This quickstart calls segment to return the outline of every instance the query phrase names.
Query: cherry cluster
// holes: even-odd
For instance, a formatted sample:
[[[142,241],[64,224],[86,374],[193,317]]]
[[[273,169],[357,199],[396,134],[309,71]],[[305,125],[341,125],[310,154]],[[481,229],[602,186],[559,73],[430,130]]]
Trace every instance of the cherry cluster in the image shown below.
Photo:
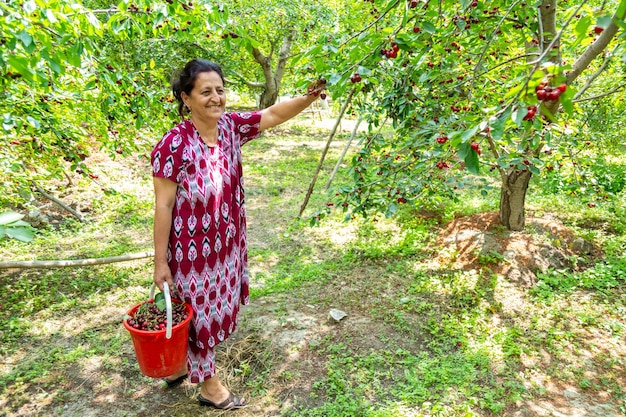
[[[135,329],[145,331],[158,331],[166,329],[166,309],[160,310],[158,306],[153,302],[147,302],[140,305],[132,317],[128,319],[128,324]],[[185,321],[188,315],[186,307],[184,303],[177,302],[179,303],[172,302],[172,327]]]
[[[479,156],[481,153],[481,151],[480,146],[478,142],[472,142],[470,145],[471,149],[473,149]]]
[[[355,73],[351,75],[350,80],[353,83],[357,83],[361,81],[362,79],[361,75],[357,72],[355,72]]]
[[[390,47],[390,49],[382,49],[381,51],[381,55],[385,56],[390,59],[392,59],[397,58],[399,50],[399,47],[396,42],[391,42]]]
[[[563,83],[558,86],[549,86],[547,81],[544,81],[538,85],[535,90],[538,100],[543,101],[556,101],[562,93],[566,91],[567,85]]]
[[[442,170],[448,168],[449,168],[449,164],[447,162],[443,161],[439,161],[435,166],[439,169]]]
[[[448,140],[449,138],[445,135],[441,135],[435,140],[440,144],[445,144]]]

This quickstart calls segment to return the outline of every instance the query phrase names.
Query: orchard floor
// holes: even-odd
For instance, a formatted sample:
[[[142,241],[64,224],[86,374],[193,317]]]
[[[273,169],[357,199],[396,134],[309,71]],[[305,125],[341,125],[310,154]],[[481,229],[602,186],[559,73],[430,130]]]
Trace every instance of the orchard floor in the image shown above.
[[[310,286],[298,292],[264,296],[255,299],[243,311],[243,317],[237,332],[218,348],[218,374],[228,387],[247,399],[248,407],[241,410],[226,412],[199,407],[196,400],[199,386],[186,382],[174,389],[168,389],[163,382],[142,376],[138,369],[129,337],[121,327],[118,335],[125,342],[120,344],[119,355],[123,359],[118,368],[105,367],[95,359],[74,367],[58,368],[56,378],[60,385],[21,385],[20,392],[11,386],[0,394],[0,417],[35,416],[98,417],[146,416],[279,416],[295,407],[317,404],[314,383],[326,375],[325,359],[314,347],[324,340],[348,341],[365,349],[379,349],[378,341],[371,338],[371,334],[384,334],[393,340],[393,329],[370,317],[366,308],[328,303],[317,305],[306,300],[315,299],[318,288]],[[492,248],[515,250],[518,269],[528,268],[542,261],[540,248],[546,244],[537,240],[540,235],[551,234],[551,241],[572,242],[572,233],[553,216],[545,214],[539,217],[528,216],[529,229],[542,233],[519,232],[505,233],[498,227],[495,213],[483,213],[474,216],[457,219],[438,230],[439,255],[429,261],[432,266],[452,264],[445,254],[455,252],[454,268],[471,270],[477,267],[477,252],[486,240],[475,238],[489,234]],[[614,417],[623,416],[624,404],[603,390],[584,390],[577,386],[550,378],[540,367],[558,366],[558,360],[542,351],[537,358],[522,359],[525,365],[538,367],[534,377],[544,388],[543,395],[511,405],[499,415],[515,417]],[[262,247],[272,240],[271,234],[275,232],[276,212],[264,208],[269,204],[263,195],[255,195],[249,203],[249,241],[251,247]],[[526,292],[532,283],[525,279],[508,280],[508,298],[503,310],[511,312],[523,311],[527,303]],[[616,345],[607,334],[595,332],[588,335],[600,353],[618,358],[626,358],[624,338]],[[93,314],[102,324],[118,322],[125,310],[114,306],[103,306]],[[360,293],[361,271],[355,270],[355,277],[345,277],[345,283],[356,294]],[[329,308],[344,309],[349,315],[338,323],[329,318]],[[621,389],[626,392],[626,370],[622,361],[614,371],[620,373]],[[548,256],[568,256],[567,250],[555,246]],[[256,375],[262,375],[263,385],[253,386],[248,380]],[[39,353],[36,346],[24,346],[24,355]],[[66,322],[82,322],[84,317],[65,317]],[[406,416],[431,415],[407,410]],[[497,273],[508,274],[503,261]],[[30,399],[16,404],[11,398],[19,397]],[[301,245],[312,244],[309,237],[297,243]],[[20,271],[11,271],[11,278],[19,279]],[[487,417],[491,413],[477,411],[475,415]],[[590,366],[586,372],[603,372]],[[319,139],[309,146],[321,147]],[[263,268],[251,261],[251,268]],[[278,222],[290,216],[278,216]],[[61,343],[73,343],[69,336],[66,341]],[[132,261],[147,264],[148,260]],[[328,288],[324,291],[334,291],[338,288]],[[352,127],[344,126],[344,132]]]

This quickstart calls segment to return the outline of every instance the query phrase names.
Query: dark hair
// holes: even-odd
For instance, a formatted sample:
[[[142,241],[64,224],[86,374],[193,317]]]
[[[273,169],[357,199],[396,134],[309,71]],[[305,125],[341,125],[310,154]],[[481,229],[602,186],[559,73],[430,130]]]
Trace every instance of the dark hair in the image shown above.
[[[198,74],[205,72],[216,72],[221,78],[223,83],[225,83],[224,75],[220,66],[214,62],[204,59],[193,59],[187,63],[181,71],[172,78],[171,85],[173,94],[178,103],[178,113],[183,119],[189,112],[184,103],[182,97],[182,93],[185,92],[188,96],[194,88]]]

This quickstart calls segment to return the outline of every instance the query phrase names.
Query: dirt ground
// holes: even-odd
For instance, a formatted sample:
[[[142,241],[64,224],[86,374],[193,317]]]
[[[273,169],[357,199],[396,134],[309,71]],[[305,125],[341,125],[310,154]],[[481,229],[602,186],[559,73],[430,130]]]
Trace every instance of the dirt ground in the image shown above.
[[[97,362],[87,364],[83,370],[68,370],[68,385],[61,387],[69,398],[62,408],[52,405],[52,397],[43,391],[32,392],[33,401],[16,411],[0,410],[0,417],[31,416],[183,416],[195,415],[280,416],[282,411],[291,409],[298,401],[306,401],[313,389],[312,383],[325,372],[323,360],[310,347],[326,337],[337,337],[348,334],[366,347],[378,348],[368,337],[376,323],[365,316],[351,316],[338,324],[329,319],[327,310],[313,305],[306,305],[286,294],[279,297],[261,297],[244,309],[240,330],[218,349],[218,368],[222,379],[248,398],[248,408],[229,413],[198,408],[195,398],[199,388],[187,382],[175,389],[167,389],[161,381],[138,375],[131,344],[122,344],[120,355],[129,360],[120,370],[103,369]],[[437,241],[442,246],[441,255],[432,263],[447,262],[445,249],[455,249],[457,267],[471,269],[476,268],[481,252],[512,250],[516,254],[513,262],[503,263],[497,273],[510,273],[506,268],[526,271],[526,277],[512,283],[521,289],[532,284],[532,272],[551,262],[544,257],[560,258],[571,252],[572,233],[556,220],[548,218],[528,218],[528,232],[505,233],[499,228],[496,213],[484,213],[473,216],[457,218],[440,231]],[[532,403],[522,402],[508,409],[503,415],[514,417],[548,416],[571,417],[618,417],[623,415],[608,397],[588,396],[576,387],[543,381],[547,391],[541,400]],[[242,368],[248,366],[250,373],[262,373],[266,381],[272,381],[271,385],[243,392]],[[549,241],[571,242],[558,248],[537,237],[534,230]],[[111,315],[111,319],[118,319],[120,311],[101,312]],[[254,241],[261,237],[254,235],[254,228],[250,239]],[[272,366],[267,366],[271,356]]]
[[[248,407],[234,412],[223,412],[199,408],[196,399],[198,387],[187,382],[174,389],[167,389],[162,381],[141,376],[138,371],[132,346],[126,339],[120,345],[120,357],[124,359],[116,369],[105,368],[96,360],[78,369],[64,370],[64,385],[29,388],[32,401],[15,409],[5,408],[8,400],[4,394],[0,396],[0,417],[37,416],[93,417],[146,416],[216,416],[229,415],[262,417],[277,416],[301,402],[311,402],[312,383],[325,375],[324,360],[311,347],[326,337],[350,337],[365,348],[380,348],[369,335],[376,333],[378,324],[364,314],[353,314],[338,323],[330,319],[328,309],[311,304],[303,304],[298,295],[284,294],[258,298],[243,310],[243,319],[237,332],[218,349],[218,369],[224,382],[248,399]],[[439,255],[430,261],[433,266],[452,263],[456,269],[475,270],[491,259],[503,261],[490,263],[493,272],[507,277],[511,286],[510,309],[524,309],[524,297],[516,297],[534,284],[536,272],[567,263],[571,255],[579,251],[601,256],[598,249],[575,238],[573,234],[553,216],[528,217],[526,232],[505,232],[498,224],[497,213],[483,213],[456,219],[440,230],[436,242],[440,249]],[[591,396],[574,386],[565,386],[553,381],[543,380],[546,391],[541,399],[532,403],[522,401],[508,408],[502,415],[513,417],[614,417],[625,416],[608,396],[603,394]],[[259,210],[250,225],[249,234],[251,245],[263,245],[263,225],[272,222],[272,212]],[[117,322],[124,312],[114,308],[98,311],[99,319],[105,323]],[[269,385],[244,388],[244,378],[259,373]],[[626,355],[626,346],[621,346],[618,355]],[[68,399],[58,407],[60,395]],[[121,339],[128,337],[120,327]],[[589,337],[602,338],[600,333]],[[344,132],[352,126],[343,126]]]

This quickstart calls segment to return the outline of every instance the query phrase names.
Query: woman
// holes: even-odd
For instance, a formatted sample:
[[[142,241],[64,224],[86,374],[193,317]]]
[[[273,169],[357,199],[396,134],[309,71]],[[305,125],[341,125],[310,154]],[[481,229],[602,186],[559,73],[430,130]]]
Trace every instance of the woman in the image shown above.
[[[247,264],[246,222],[242,174],[241,145],[259,136],[260,132],[289,120],[309,106],[325,87],[324,79],[312,84],[306,95],[276,104],[264,110],[245,113],[225,113],[226,102],[223,73],[218,65],[209,61],[198,59],[188,62],[172,83],[172,89],[183,121],[166,133],[151,153],[155,194],[154,239],[155,258],[154,281],[161,291],[165,281],[182,299],[193,307],[194,313],[190,331],[186,367],[165,380],[169,386],[176,386],[189,377],[192,383],[202,383],[198,398],[200,405],[224,409],[242,408],[246,401],[234,395],[218,379],[215,372],[215,346],[226,339],[236,328],[239,308],[249,302],[249,278]]]

